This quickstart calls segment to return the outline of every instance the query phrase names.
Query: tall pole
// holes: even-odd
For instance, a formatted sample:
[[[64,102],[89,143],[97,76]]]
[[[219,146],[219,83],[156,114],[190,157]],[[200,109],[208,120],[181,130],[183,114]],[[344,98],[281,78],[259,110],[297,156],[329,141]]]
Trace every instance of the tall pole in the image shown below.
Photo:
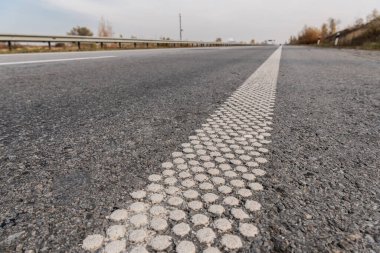
[[[179,21],[180,35],[180,39],[182,42],[182,31],[183,33],[182,25],[182,21],[181,14],[179,14]]]

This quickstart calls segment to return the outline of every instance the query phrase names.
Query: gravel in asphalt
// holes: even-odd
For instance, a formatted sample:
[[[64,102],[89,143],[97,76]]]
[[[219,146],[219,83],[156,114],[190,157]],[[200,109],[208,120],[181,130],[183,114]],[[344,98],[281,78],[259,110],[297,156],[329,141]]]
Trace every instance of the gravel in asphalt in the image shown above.
[[[1,172],[0,177],[0,215],[0,250],[7,252],[29,250],[44,252],[80,251],[80,244],[88,233],[103,233],[108,225],[104,217],[116,210],[125,207],[131,199],[129,193],[144,187],[150,174],[162,171],[160,165],[206,118],[211,113],[264,62],[275,49],[274,47],[256,47],[258,48],[159,50],[119,53],[116,58],[68,62],[4,66],[0,67],[0,126],[1,130],[0,149]],[[35,61],[38,55],[24,56]],[[18,55],[17,61],[23,60]],[[77,57],[77,53],[69,56]]]
[[[83,242],[83,250],[109,253],[114,252],[120,253],[124,251],[131,252],[143,249],[145,251],[185,252],[192,251],[202,252],[212,247],[220,251],[234,251],[248,249],[250,242],[259,232],[253,221],[261,205],[255,201],[255,192],[263,190],[262,185],[254,181],[256,177],[265,175],[265,171],[260,169],[260,164],[268,162],[264,157],[267,151],[264,147],[269,144],[276,85],[282,48],[278,48],[260,68],[207,119],[200,129],[195,130],[195,135],[189,136],[188,142],[182,144],[180,149],[172,153],[172,158],[162,164],[163,174],[153,174],[148,177],[150,184],[144,188],[131,193],[134,202],[124,209],[115,211],[109,218],[110,226],[106,233],[89,235]],[[132,236],[138,231],[148,235],[137,242]],[[115,227],[124,229],[116,237],[108,230],[114,230]],[[117,243],[120,247],[114,250],[113,245]],[[254,173],[246,179],[247,172]],[[216,178],[223,181],[223,186],[218,182]],[[163,210],[155,215],[157,209]],[[209,184],[206,188],[200,185]],[[252,204],[256,204],[256,208],[252,208]],[[118,216],[122,211],[123,217]],[[161,198],[153,197],[157,195]]]
[[[278,83],[271,144],[268,163],[265,167],[267,175],[258,179],[263,185],[265,190],[261,192],[258,201],[263,205],[261,214],[257,220],[260,233],[251,244],[251,252],[380,252],[380,99],[380,54],[375,52],[295,47],[284,47],[281,63]]]
[[[380,73],[380,58],[378,52],[310,48],[306,47],[283,47],[271,136],[272,143],[252,143],[251,155],[266,154],[254,161],[261,164],[258,170],[239,165],[234,156],[238,155],[241,162],[249,161],[245,150],[232,143],[228,147],[217,145],[217,150],[204,150],[198,142],[210,142],[206,138],[215,138],[214,133],[194,132],[273,52],[274,48],[261,48],[162,50],[121,53],[116,58],[85,62],[6,66],[0,67],[0,167],[0,222],[0,251],[9,252],[33,249],[39,252],[82,252],[82,243],[111,252],[127,247],[132,240],[136,245],[149,241],[147,249],[167,249],[188,252],[210,245],[206,252],[219,252],[216,247],[231,252],[380,252],[380,171]],[[203,164],[187,170],[182,162],[195,153]],[[157,206],[166,198],[160,191],[165,186],[167,195],[182,195],[166,200],[176,211]],[[122,238],[130,231],[119,225],[124,219],[137,228],[126,239]],[[232,162],[212,167],[210,161],[220,155]],[[248,222],[236,222],[235,219],[245,219],[245,214],[253,215]],[[214,195],[231,194],[219,203]],[[157,203],[148,210],[144,202]],[[151,229],[162,236],[153,238]],[[135,252],[144,252],[144,247],[136,247]],[[180,193],[180,187],[194,188]],[[243,208],[236,207],[241,200],[245,202]],[[190,210],[185,212],[180,210],[185,206]],[[17,56],[17,62],[24,56]]]

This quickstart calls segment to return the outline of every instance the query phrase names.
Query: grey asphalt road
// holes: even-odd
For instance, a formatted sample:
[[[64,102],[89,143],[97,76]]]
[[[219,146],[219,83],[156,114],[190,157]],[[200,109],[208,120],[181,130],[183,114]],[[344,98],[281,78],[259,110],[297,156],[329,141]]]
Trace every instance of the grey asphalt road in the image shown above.
[[[263,205],[263,212],[256,217],[262,232],[251,246],[253,252],[380,252],[380,52],[292,47],[284,47],[277,88],[276,105],[269,162],[266,166],[267,176],[261,180],[266,190],[261,193],[260,201]]]
[[[32,249],[38,252],[80,252],[79,245],[88,234],[103,233],[108,224],[104,217],[130,201],[129,193],[145,187],[148,175],[161,172],[160,164],[222,103],[274,52],[275,47],[251,47],[247,48],[225,48],[152,50],[58,54],[0,56],[0,63],[76,58],[93,58],[71,61],[14,65],[0,65],[0,171],[0,251],[9,252]],[[269,147],[268,163],[263,166],[267,174],[257,179],[265,188],[255,195],[263,208],[255,214],[255,224],[261,232],[252,240],[249,252],[380,252],[380,74],[380,54],[376,52],[295,47],[283,47],[273,121],[272,142]],[[116,56],[111,58],[94,58]]]
[[[28,250],[39,252],[49,252],[80,251],[79,245],[88,232],[102,232],[106,225],[104,219],[113,210],[120,208],[130,199],[129,193],[145,185],[147,175],[161,170],[160,163],[202,123],[208,115],[234,91],[272,54],[276,47],[252,47],[248,48],[219,48],[152,50],[16,55],[0,56],[0,63],[33,62],[28,64],[0,65],[0,160],[1,164],[0,187],[0,251],[10,252]],[[79,60],[43,63],[39,60],[90,58]],[[114,58],[93,58],[107,56]]]

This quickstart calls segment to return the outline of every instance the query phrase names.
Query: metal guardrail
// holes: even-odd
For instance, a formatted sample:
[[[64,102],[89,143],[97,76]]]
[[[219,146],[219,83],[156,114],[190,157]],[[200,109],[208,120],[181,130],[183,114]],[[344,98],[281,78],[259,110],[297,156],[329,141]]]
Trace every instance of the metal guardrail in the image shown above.
[[[0,42],[4,42],[8,44],[9,50],[12,50],[12,43],[21,42],[36,42],[47,43],[50,50],[52,43],[73,43],[77,44],[79,50],[81,47],[81,43],[99,43],[102,49],[105,43],[115,43],[121,48],[124,43],[132,44],[135,49],[139,44],[145,44],[148,48],[149,44],[154,44],[157,46],[164,44],[174,47],[184,46],[191,47],[205,47],[228,46],[245,46],[250,44],[236,43],[214,42],[190,41],[162,40],[138,39],[111,38],[101,37],[77,36],[61,36],[39,35],[31,35],[9,34],[0,34]]]

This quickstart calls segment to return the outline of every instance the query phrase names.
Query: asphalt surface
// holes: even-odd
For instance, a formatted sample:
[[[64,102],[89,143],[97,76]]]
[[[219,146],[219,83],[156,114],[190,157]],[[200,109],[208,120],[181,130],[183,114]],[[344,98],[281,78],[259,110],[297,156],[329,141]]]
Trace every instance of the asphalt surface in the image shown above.
[[[259,179],[265,187],[259,199],[263,206],[261,215],[257,216],[257,222],[261,232],[251,247],[252,252],[380,252],[380,90],[380,52],[285,47],[282,54],[277,90],[276,107],[274,114],[271,151],[268,163],[266,167],[267,177]]]
[[[273,47],[254,48],[150,50],[59,54],[0,56],[0,63],[86,57],[115,56],[111,58],[19,65],[0,66],[0,171],[0,251],[11,252],[33,249],[37,252],[81,252],[80,245],[87,234],[102,233],[110,223],[105,219],[114,209],[125,208],[130,199],[129,193],[145,187],[148,175],[161,172],[160,164],[204,122],[206,118],[238,88],[274,51]],[[380,54],[376,52],[295,47],[283,47],[269,151],[266,157],[269,162],[263,166],[267,174],[256,179],[264,186],[264,190],[254,194],[263,207],[255,215],[255,224],[259,230],[251,245],[249,252],[380,252],[380,70]]]
[[[133,201],[124,208],[116,210],[108,216],[109,225],[103,233],[89,234],[83,241],[82,247],[87,251],[110,253],[128,252],[132,253],[163,252],[191,253],[200,252],[208,253],[227,252],[249,249],[250,243],[259,232],[253,219],[262,207],[256,200],[256,193],[263,190],[262,185],[257,182],[256,178],[265,175],[265,171],[260,168],[260,164],[267,163],[265,156],[268,152],[270,141],[274,100],[282,48],[280,47],[222,104],[206,119],[204,124],[191,135],[186,142],[181,144],[161,166],[163,171],[152,174],[147,178],[149,182],[145,187],[130,193]]]
[[[8,252],[30,250],[37,252],[78,252],[82,241],[89,232],[102,232],[108,223],[103,219],[114,210],[121,208],[130,200],[129,192],[145,186],[147,175],[161,171],[160,165],[208,116],[268,58],[275,49],[273,46],[252,48],[178,49],[56,54],[41,54],[0,56],[0,62],[18,62],[90,57],[115,56],[109,58],[43,63],[19,64],[0,67],[0,125],[1,129],[0,146],[1,173],[0,178],[0,251]]]

